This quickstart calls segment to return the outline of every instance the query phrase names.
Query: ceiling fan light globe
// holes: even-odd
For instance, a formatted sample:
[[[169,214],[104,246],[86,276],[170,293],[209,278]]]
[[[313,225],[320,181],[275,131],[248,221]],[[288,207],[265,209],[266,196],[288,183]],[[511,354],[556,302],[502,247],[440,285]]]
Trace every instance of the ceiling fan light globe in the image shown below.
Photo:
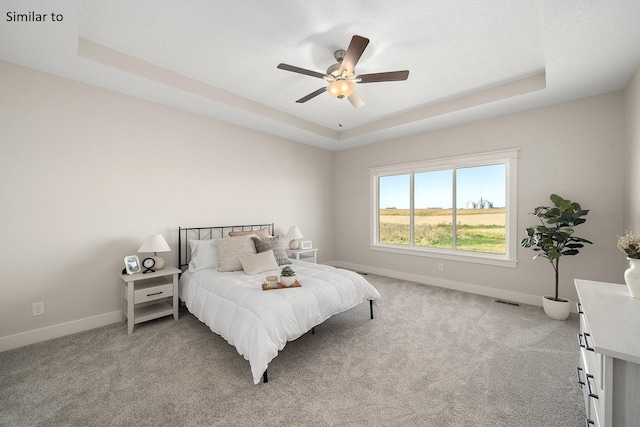
[[[327,89],[330,95],[333,97],[341,99],[347,97],[351,95],[355,89],[355,84],[348,80],[338,80],[329,84]]]

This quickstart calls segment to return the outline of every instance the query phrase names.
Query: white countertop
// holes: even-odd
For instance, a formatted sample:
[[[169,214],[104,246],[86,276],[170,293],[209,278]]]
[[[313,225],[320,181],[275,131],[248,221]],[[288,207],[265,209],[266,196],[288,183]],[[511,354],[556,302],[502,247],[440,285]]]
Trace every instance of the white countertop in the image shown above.
[[[580,302],[586,315],[586,319],[591,333],[591,341],[597,352],[620,359],[640,364],[640,299],[633,298],[627,289],[626,285],[575,279],[575,284]]]

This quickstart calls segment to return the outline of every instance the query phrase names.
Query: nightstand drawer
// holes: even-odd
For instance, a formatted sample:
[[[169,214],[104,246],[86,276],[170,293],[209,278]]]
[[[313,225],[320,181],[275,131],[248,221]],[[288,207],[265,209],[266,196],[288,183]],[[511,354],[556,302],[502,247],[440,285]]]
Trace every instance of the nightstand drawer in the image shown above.
[[[148,280],[136,286],[134,293],[134,304],[160,299],[173,296],[173,284],[162,279],[156,280]]]

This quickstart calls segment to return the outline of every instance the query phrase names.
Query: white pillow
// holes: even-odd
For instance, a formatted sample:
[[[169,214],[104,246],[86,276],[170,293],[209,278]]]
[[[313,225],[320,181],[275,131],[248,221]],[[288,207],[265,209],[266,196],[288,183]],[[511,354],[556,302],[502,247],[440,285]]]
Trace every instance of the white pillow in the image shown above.
[[[219,257],[219,265],[218,270],[222,272],[238,271],[243,269],[242,265],[239,260],[239,256],[256,254],[256,250],[255,245],[251,237],[256,237],[255,233],[242,236],[221,238],[216,240]]]
[[[217,246],[215,240],[189,240],[188,243],[191,249],[191,259],[189,263],[189,271],[194,272],[204,269],[216,269],[219,264],[219,256]]]
[[[239,256],[239,260],[245,273],[248,274],[257,274],[266,271],[279,269],[279,266],[275,258],[273,250],[263,252],[252,255],[245,255]]]

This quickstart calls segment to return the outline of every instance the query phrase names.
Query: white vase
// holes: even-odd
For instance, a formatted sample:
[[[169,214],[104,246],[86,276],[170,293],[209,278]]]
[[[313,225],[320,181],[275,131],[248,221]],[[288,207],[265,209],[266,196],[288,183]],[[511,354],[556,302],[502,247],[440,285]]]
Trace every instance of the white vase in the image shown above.
[[[632,297],[640,299],[640,259],[627,258],[630,264],[630,268],[624,272],[624,278],[627,286]]]
[[[570,313],[571,308],[571,304],[570,300],[559,298],[559,301],[555,301],[553,296],[543,296],[543,308],[546,315],[551,318],[557,320],[566,320]]]
[[[296,277],[294,276],[280,276],[280,282],[281,284],[286,286],[290,286],[294,284],[296,280]]]

